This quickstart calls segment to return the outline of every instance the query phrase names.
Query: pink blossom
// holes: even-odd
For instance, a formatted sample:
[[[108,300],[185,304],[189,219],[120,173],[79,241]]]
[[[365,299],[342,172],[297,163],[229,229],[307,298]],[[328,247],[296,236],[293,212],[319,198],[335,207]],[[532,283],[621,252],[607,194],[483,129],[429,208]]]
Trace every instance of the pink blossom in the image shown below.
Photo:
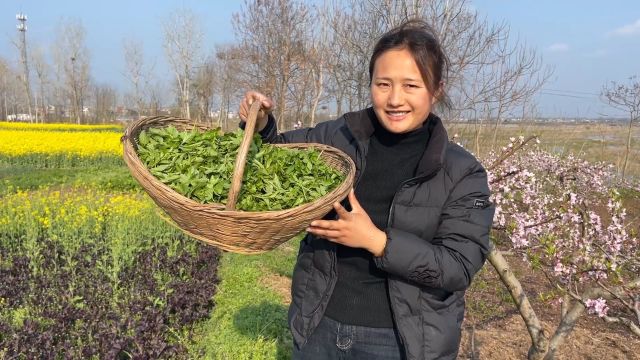
[[[510,240],[507,246],[526,260],[532,260],[544,267],[564,286],[579,282],[589,286],[598,286],[597,281],[624,281],[615,270],[623,268],[640,273],[640,269],[633,260],[640,256],[638,239],[627,231],[626,211],[620,201],[620,196],[615,187],[619,185],[614,168],[607,164],[587,162],[573,155],[562,157],[537,149],[534,144],[532,148],[517,152],[489,173],[493,201],[497,207],[493,225],[499,226]],[[491,153],[483,162],[490,165],[499,158],[500,153]],[[512,143],[517,139],[510,139]]]
[[[592,299],[587,299],[585,302],[585,306],[587,307],[589,315],[590,314],[596,314],[600,317],[602,317],[606,316],[609,309],[609,308],[606,304],[606,300],[602,298],[599,298],[594,300]]]

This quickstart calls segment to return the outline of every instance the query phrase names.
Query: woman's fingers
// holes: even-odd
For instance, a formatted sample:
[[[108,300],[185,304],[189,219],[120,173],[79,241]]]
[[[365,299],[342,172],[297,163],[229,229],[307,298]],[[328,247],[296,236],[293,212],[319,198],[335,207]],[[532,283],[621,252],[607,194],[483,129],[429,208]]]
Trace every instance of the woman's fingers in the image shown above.
[[[310,224],[310,228],[321,229],[326,229],[335,230],[339,229],[339,225],[337,221],[331,220],[315,220]]]
[[[263,117],[270,112],[273,105],[272,101],[265,95],[260,93],[256,91],[247,91],[244,96],[240,104],[239,112],[238,114],[242,121],[246,121],[251,105],[255,101],[261,101],[261,117]]]
[[[354,189],[352,188],[349,193],[348,196],[348,197],[352,210],[357,211],[363,210],[363,209],[356,197]]]
[[[261,131],[267,125],[268,115],[272,110],[273,106],[273,102],[267,96],[256,91],[247,91],[240,104],[238,114],[242,122],[246,122],[250,109],[252,103],[256,101],[261,101],[261,107],[256,119],[257,121],[256,127],[257,131]]]
[[[335,202],[334,205],[333,205],[336,212],[340,219],[345,219],[349,216],[349,212],[338,202]]]
[[[272,103],[271,99],[264,95],[260,94],[261,96],[260,100],[262,103],[262,109],[267,112],[270,112],[273,106],[273,101]]]
[[[239,112],[239,116],[242,121],[246,121],[248,115],[249,107],[249,102],[248,93],[243,99],[241,102]]]
[[[311,233],[313,234],[335,242],[336,241],[340,238],[342,234],[340,230],[323,227],[311,226],[307,228],[307,232]]]

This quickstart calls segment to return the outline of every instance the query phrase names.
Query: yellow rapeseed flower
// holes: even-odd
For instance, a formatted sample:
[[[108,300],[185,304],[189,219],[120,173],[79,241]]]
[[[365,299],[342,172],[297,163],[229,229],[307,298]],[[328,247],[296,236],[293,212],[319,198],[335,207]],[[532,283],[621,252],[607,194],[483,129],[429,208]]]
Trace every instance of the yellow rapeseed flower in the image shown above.
[[[10,122],[0,122],[0,129],[15,130],[53,130],[82,131],[86,130],[119,131],[123,130],[122,126],[113,124],[109,125],[85,125],[61,123],[34,124],[30,123]]]
[[[0,155],[15,156],[30,154],[64,154],[86,156],[91,156],[100,154],[121,156],[123,151],[120,142],[121,133],[112,132],[86,131],[83,132],[55,131],[34,131],[0,130]]]
[[[73,191],[62,194],[58,191],[50,191],[46,189],[28,192],[18,191],[17,193],[3,195],[0,204],[0,234],[7,233],[24,232],[28,229],[33,229],[34,225],[49,236],[56,236],[71,237],[75,234],[97,234],[108,221],[113,226],[113,222],[130,221],[130,228],[134,228],[141,220],[154,219],[152,208],[154,204],[147,199],[135,194],[128,194],[112,195],[100,190],[90,190]]]

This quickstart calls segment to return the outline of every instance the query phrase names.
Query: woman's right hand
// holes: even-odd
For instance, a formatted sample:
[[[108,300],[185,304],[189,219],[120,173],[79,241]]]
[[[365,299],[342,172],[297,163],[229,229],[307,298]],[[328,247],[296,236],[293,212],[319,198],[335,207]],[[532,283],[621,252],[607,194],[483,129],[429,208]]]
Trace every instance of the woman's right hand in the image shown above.
[[[261,108],[258,114],[256,121],[256,130],[259,131],[263,130],[266,126],[268,121],[268,114],[271,113],[273,106],[272,100],[265,95],[256,91],[247,91],[244,97],[241,102],[238,114],[242,122],[246,121],[251,105],[255,101],[261,101]]]

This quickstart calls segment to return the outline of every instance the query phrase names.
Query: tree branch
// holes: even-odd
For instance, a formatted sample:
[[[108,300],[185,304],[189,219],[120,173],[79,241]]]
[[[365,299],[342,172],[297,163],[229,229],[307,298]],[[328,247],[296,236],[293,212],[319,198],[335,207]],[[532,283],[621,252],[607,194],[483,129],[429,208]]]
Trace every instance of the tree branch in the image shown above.
[[[622,323],[628,327],[632,333],[639,337],[640,337],[640,327],[639,327],[630,320],[626,318],[620,317],[616,317],[604,316],[603,318],[605,322],[610,323]]]
[[[607,299],[613,299],[612,292],[619,295],[624,293],[624,288],[635,288],[640,286],[640,276],[629,283],[624,287],[621,286],[610,289],[612,293],[611,293],[601,288],[591,288],[584,292],[580,298],[563,318],[560,324],[549,341],[549,345],[548,352],[544,359],[553,359],[558,348],[564,342],[575,325],[576,322],[586,308],[584,302],[588,299],[600,298]]]

